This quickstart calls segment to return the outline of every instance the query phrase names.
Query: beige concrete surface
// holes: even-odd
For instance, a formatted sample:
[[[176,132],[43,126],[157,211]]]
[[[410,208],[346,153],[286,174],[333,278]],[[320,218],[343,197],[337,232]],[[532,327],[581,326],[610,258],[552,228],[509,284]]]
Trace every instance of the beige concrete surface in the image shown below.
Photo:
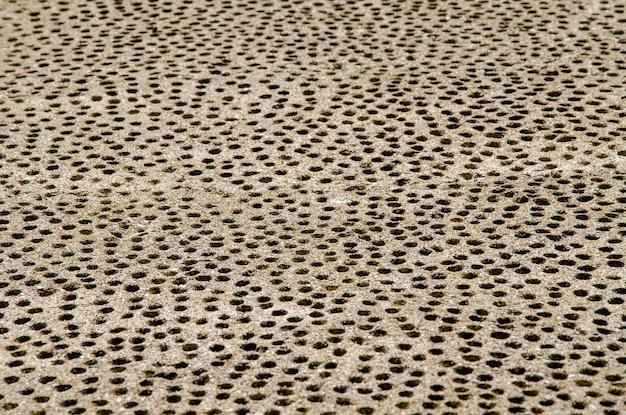
[[[623,1],[465,1],[402,1],[0,0],[0,414],[240,414],[594,414],[626,414],[626,243],[626,8]]]

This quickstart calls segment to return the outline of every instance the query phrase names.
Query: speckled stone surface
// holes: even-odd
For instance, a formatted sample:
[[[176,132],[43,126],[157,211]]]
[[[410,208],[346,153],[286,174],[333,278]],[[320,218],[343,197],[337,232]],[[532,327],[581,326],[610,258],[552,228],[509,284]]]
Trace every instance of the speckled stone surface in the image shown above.
[[[626,7],[622,1],[174,1],[0,0],[0,413],[23,415],[378,414],[626,414],[626,243]]]

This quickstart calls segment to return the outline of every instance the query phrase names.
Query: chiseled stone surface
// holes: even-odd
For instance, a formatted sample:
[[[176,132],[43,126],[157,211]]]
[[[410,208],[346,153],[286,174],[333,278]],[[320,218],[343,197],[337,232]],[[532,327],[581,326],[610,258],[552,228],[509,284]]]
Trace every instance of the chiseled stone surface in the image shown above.
[[[0,0],[0,412],[10,414],[188,414],[364,414],[626,414],[626,213],[626,6],[619,0],[595,1],[400,1]]]

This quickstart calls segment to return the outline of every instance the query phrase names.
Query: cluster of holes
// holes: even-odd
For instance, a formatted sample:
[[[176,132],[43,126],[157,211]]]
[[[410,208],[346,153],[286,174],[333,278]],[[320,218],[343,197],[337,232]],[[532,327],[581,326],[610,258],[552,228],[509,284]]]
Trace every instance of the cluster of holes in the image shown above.
[[[577,167],[613,169],[624,167],[626,154],[620,145],[624,134],[622,76],[626,64],[613,43],[623,41],[623,6],[606,4],[592,10],[570,10],[568,2],[542,5],[538,10],[531,3],[494,5],[416,3],[411,7],[357,2],[346,7],[342,2],[281,4],[270,7],[252,2],[232,16],[237,4],[206,7],[185,2],[175,6],[141,2],[113,7],[104,2],[88,2],[71,7],[62,3],[16,10],[5,18],[12,37],[0,83],[6,92],[0,104],[1,126],[20,134],[2,134],[6,151],[0,183],[10,188],[32,184],[75,189],[91,186],[149,185],[167,178],[197,188],[217,183],[244,190],[286,183],[341,185],[349,181],[384,184],[397,179],[409,180],[419,173],[475,179],[481,172],[502,169],[531,173]],[[57,21],[71,21],[73,26],[59,27]],[[33,29],[25,32],[25,19]],[[598,29],[594,21],[605,21]]]
[[[46,205],[28,195],[2,207],[1,214],[3,267],[3,334],[7,340],[4,365],[13,373],[3,379],[12,389],[33,379],[53,385],[44,396],[27,387],[16,391],[43,406],[59,392],[65,394],[61,403],[75,412],[100,404],[100,413],[115,412],[112,401],[89,398],[103,389],[128,399],[124,405],[138,413],[151,413],[140,407],[141,397],[154,395],[172,408],[214,404],[214,414],[230,401],[241,414],[267,404],[269,413],[285,411],[316,412],[316,408],[352,405],[363,414],[392,403],[396,410],[447,408],[461,410],[478,395],[480,408],[493,409],[505,395],[514,414],[530,404],[536,414],[563,407],[581,411],[597,399],[609,412],[623,404],[623,343],[624,263],[621,249],[626,231],[624,213],[624,176],[605,178],[579,175],[541,177],[522,183],[512,175],[503,180],[494,177],[476,185],[431,183],[423,190],[395,188],[386,193],[356,191],[350,199],[297,189],[274,197],[241,195],[236,204],[223,204],[234,195],[193,195],[186,191],[153,192],[138,200],[131,195],[100,195],[95,199],[61,194],[48,196]],[[502,389],[496,370],[515,377],[515,389]],[[115,375],[103,378],[99,364],[109,364]],[[303,396],[309,403],[296,406],[294,396]],[[53,301],[54,319],[43,317]],[[76,379],[89,385],[76,391]],[[44,364],[29,366],[28,357]],[[190,370],[197,377],[183,381]]]
[[[626,411],[625,312],[626,161],[623,95],[625,7],[609,0],[573,6],[569,1],[264,2],[132,1],[24,2],[7,0],[0,35],[7,43],[0,75],[0,191],[0,287],[0,408],[8,413],[143,414],[420,413],[601,413],[613,415]]]

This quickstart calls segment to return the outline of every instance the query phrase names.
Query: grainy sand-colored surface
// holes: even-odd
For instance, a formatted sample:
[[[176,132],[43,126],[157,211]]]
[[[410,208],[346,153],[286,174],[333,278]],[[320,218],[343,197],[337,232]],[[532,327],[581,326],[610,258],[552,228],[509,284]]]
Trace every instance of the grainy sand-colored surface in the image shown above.
[[[15,415],[290,414],[594,414],[626,414],[626,85],[626,8],[623,1],[174,1],[0,0],[0,412]]]

